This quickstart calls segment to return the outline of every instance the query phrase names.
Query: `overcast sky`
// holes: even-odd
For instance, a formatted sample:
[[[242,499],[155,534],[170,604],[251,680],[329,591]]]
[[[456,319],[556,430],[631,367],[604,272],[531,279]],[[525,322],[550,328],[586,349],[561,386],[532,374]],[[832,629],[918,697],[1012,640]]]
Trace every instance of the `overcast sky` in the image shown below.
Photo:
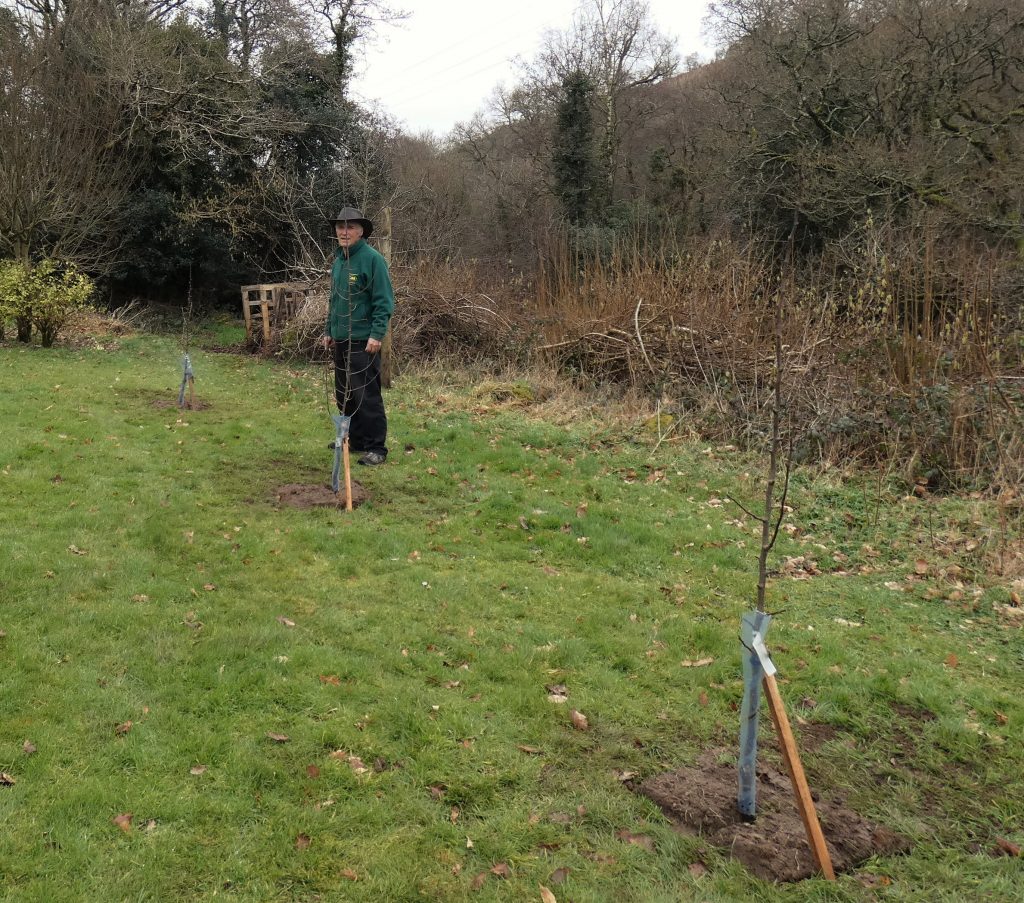
[[[379,105],[411,132],[431,131],[442,137],[458,122],[470,119],[484,104],[499,83],[510,85],[515,82],[514,56],[533,58],[545,30],[566,30],[580,0],[513,0],[509,3],[486,0],[395,0],[394,5],[412,13],[400,24],[381,26],[374,44],[367,51],[352,87],[355,98]],[[709,0],[648,0],[654,22],[663,32],[675,38],[681,59],[693,53],[709,59],[712,54],[701,29]]]

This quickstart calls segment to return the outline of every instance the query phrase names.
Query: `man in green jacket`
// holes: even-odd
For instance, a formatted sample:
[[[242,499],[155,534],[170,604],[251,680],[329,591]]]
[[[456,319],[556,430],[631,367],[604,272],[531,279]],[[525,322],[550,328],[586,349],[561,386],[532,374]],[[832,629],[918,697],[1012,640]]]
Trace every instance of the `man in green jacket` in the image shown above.
[[[374,224],[357,209],[345,206],[332,220],[338,244],[332,268],[332,281],[327,323],[322,342],[323,348],[332,347],[334,354],[336,400],[340,412],[350,417],[349,439],[351,450],[362,454],[358,463],[371,466],[383,464],[387,456],[387,421],[381,390],[381,347],[394,307],[394,296],[387,265],[382,255],[367,244],[366,240],[372,233]]]

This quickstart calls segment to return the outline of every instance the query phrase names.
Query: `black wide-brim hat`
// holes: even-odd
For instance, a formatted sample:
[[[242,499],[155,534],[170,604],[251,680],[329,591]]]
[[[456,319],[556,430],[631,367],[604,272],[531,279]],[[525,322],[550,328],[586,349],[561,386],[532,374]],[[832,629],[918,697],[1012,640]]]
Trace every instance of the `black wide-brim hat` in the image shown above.
[[[352,207],[343,207],[329,222],[333,225],[339,222],[357,222],[361,224],[364,230],[363,237],[367,238],[373,233],[373,225],[372,221],[365,217],[360,210]]]

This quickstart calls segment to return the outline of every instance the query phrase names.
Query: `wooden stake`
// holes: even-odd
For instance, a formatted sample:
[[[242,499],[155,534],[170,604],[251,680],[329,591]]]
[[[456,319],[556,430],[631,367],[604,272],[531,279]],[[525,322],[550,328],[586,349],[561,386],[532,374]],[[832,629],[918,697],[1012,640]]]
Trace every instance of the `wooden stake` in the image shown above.
[[[191,410],[195,410],[194,385],[194,377],[188,377],[189,409]]]
[[[792,781],[798,810],[804,825],[809,844],[819,868],[826,879],[832,881],[836,880],[831,860],[820,825],[785,708],[774,675],[765,675],[763,682],[767,697],[770,711],[781,745],[784,759]]]
[[[343,440],[343,466],[346,497],[346,511],[353,511],[350,463],[349,440],[347,437]]]

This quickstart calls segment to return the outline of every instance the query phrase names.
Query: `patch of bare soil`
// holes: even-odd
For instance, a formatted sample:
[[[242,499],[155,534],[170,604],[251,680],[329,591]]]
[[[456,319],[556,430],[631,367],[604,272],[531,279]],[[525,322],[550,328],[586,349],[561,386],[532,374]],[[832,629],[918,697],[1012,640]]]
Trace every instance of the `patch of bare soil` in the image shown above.
[[[681,831],[700,835],[738,860],[756,876],[767,881],[794,882],[818,873],[796,805],[789,778],[771,767],[758,767],[757,818],[754,823],[743,822],[736,808],[737,772],[735,766],[716,764],[714,752],[704,755],[698,767],[682,769],[648,778],[636,790],[658,804]],[[850,871],[871,857],[907,853],[911,846],[908,839],[883,826],[875,824],[836,803],[820,799],[816,806],[835,872]]]
[[[336,494],[328,484],[286,484],[276,488],[273,493],[277,504],[302,509],[317,507],[345,508],[344,486],[340,495]],[[371,498],[368,492],[359,482],[352,480],[352,500],[353,508],[358,507]]]
[[[196,398],[191,401],[186,400],[181,410],[206,410],[212,407],[212,403]],[[152,406],[157,409],[178,408],[176,399],[159,398],[152,401]]]

